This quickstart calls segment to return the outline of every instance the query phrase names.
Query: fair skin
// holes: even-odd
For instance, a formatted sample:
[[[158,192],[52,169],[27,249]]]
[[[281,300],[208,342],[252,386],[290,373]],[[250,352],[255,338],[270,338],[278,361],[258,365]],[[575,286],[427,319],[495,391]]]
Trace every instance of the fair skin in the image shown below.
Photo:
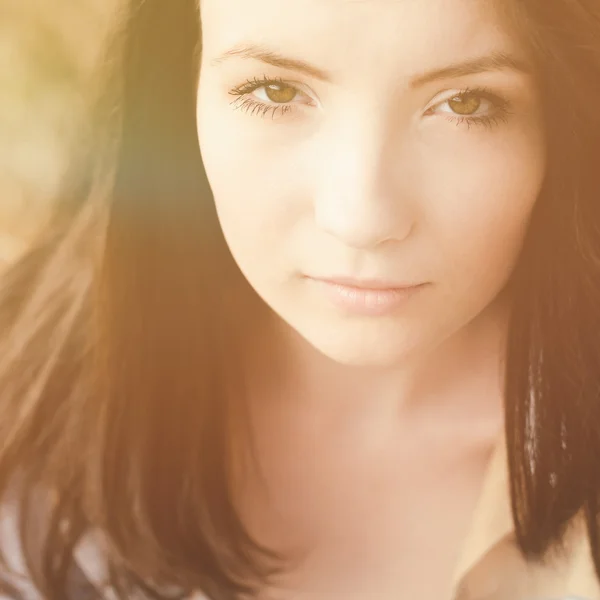
[[[254,377],[260,399],[253,408],[258,454],[270,497],[250,483],[245,511],[259,539],[279,548],[304,552],[307,559],[278,582],[274,599],[400,598],[441,599],[450,596],[450,578],[476,502],[488,455],[502,425],[502,364],[510,295],[502,292],[515,264],[544,175],[544,139],[536,87],[525,56],[486,0],[202,0],[203,53],[198,100],[198,128],[202,155],[227,243],[245,278],[273,312],[273,327],[262,335]],[[426,284],[396,308],[381,315],[357,314],[339,307],[308,276],[362,277]],[[423,74],[490,55],[512,57],[495,68],[423,78]],[[241,52],[252,45],[314,66],[313,72],[296,70],[291,63],[274,65]]]

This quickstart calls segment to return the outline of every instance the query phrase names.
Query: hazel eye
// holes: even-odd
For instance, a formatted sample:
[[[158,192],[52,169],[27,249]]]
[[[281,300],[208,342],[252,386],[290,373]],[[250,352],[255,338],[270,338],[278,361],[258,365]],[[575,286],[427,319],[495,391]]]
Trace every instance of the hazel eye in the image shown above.
[[[448,105],[454,113],[461,115],[473,115],[481,107],[482,101],[481,95],[473,93],[463,93],[455,96],[447,101]]]
[[[510,112],[510,103],[508,99],[488,89],[482,88],[476,88],[455,91],[453,95],[437,103],[425,111],[426,116],[440,115],[445,116],[448,121],[461,125],[466,125],[468,129],[473,125],[481,125],[488,126],[506,122]]]
[[[270,101],[283,104],[293,101],[298,94],[298,90],[291,86],[284,84],[272,83],[259,88],[264,90],[265,94]]]

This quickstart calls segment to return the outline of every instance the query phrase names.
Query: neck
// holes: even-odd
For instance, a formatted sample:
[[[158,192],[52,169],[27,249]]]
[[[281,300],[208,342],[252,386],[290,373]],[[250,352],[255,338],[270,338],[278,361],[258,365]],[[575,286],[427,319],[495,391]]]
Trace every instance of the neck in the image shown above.
[[[400,424],[438,432],[442,429],[454,432],[464,427],[472,436],[494,439],[497,435],[503,419],[503,374],[508,312],[505,302],[490,307],[469,324],[437,346],[400,364],[385,368],[348,366],[336,363],[320,353],[287,325],[276,319],[269,335],[263,336],[264,348],[253,354],[261,357],[261,365],[255,367],[255,377],[259,377],[261,403],[274,403],[277,410],[289,411],[297,418],[306,417],[324,427],[341,423],[366,427],[395,427]]]

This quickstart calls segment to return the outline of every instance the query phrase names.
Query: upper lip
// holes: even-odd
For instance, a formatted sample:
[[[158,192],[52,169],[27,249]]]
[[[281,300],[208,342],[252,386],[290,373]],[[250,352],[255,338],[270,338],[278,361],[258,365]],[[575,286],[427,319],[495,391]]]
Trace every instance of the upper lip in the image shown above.
[[[334,276],[332,277],[310,277],[314,279],[345,286],[362,289],[382,290],[387,289],[403,289],[415,287],[424,284],[418,283],[395,282],[388,279],[371,278],[367,279],[359,279],[348,277],[342,277]]]

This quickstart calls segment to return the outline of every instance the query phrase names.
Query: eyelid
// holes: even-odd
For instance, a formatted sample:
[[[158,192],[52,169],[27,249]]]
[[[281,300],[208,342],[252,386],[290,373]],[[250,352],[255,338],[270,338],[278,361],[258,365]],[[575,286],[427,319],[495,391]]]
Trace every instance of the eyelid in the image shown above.
[[[494,92],[488,88],[484,87],[466,87],[461,89],[459,88],[444,91],[439,93],[429,102],[425,110],[427,112],[433,109],[457,96],[470,94],[478,95],[496,105],[503,106],[509,105],[509,100],[499,93]]]
[[[321,104],[318,94],[311,88],[299,81],[289,79],[285,79],[279,76],[269,76],[265,74],[261,77],[255,77],[251,79],[247,79],[245,83],[230,91],[230,94],[240,97],[243,96],[249,96],[255,93],[259,89],[264,89],[265,86],[273,83],[294,88],[295,89],[319,105]]]
[[[287,87],[290,87],[294,89],[300,94],[301,94],[312,101],[316,101],[313,95],[309,94],[298,84],[286,81],[281,82],[276,82]],[[256,94],[260,91],[264,91],[265,87],[270,84],[266,83],[260,86],[259,86],[248,94]],[[268,102],[272,102],[267,98],[261,98],[261,101]],[[297,103],[294,98],[290,103]]]

